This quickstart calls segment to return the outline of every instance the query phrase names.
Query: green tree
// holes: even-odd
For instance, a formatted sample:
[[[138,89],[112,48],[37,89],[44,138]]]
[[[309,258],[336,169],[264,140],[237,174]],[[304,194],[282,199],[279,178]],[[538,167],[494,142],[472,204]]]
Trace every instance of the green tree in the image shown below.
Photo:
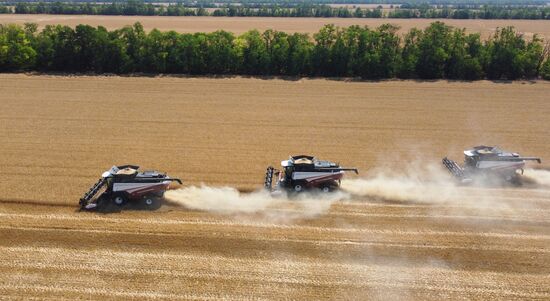
[[[143,47],[141,48],[140,57],[141,64],[140,69],[145,72],[152,73],[164,73],[166,72],[168,52],[168,47],[166,39],[164,39],[164,34],[157,29],[153,29],[147,35],[143,42]]]
[[[269,59],[266,48],[265,41],[257,30],[253,30],[246,33],[241,36],[244,46],[242,50],[243,64],[241,69],[243,73],[248,74],[253,74],[257,75],[266,73],[266,67],[269,63]]]
[[[31,44],[31,37],[18,25],[11,24],[6,26],[0,25],[0,70],[7,71],[31,69],[35,65],[36,53]]]
[[[289,75],[312,75],[311,66],[311,57],[314,47],[307,34],[294,33],[288,37],[289,50],[288,50],[287,73]]]
[[[320,29],[318,33],[314,34],[315,46],[312,55],[312,65],[315,75],[333,76],[334,72],[332,57],[338,58],[342,54],[336,53],[331,51],[338,38],[338,30],[334,24],[329,24],[324,26]]]
[[[76,68],[76,52],[75,31],[71,28],[67,26],[56,25],[56,26],[47,25],[43,31],[38,36],[39,51],[38,56],[41,60],[39,65],[46,70],[59,71],[78,71]]]
[[[546,80],[550,80],[550,59],[547,58],[545,62],[542,65],[541,70],[541,74],[542,78]]]
[[[405,35],[403,48],[401,54],[401,63],[398,69],[397,76],[400,78],[413,78],[417,77],[416,68],[418,64],[421,55],[419,47],[419,41],[423,34],[423,31],[413,28]]]
[[[269,60],[268,73],[278,75],[284,74],[288,74],[289,65],[288,65],[290,46],[287,33],[270,30],[266,30],[262,35],[266,46],[266,50]]]
[[[419,56],[416,67],[417,74],[421,78],[430,79],[441,78],[445,78],[445,68],[450,55],[451,27],[441,22],[435,22],[425,29],[418,42]]]
[[[213,74],[226,74],[234,71],[238,68],[237,60],[238,60],[233,46],[234,34],[220,30],[207,35],[207,50],[206,52],[207,68],[206,72]]]
[[[142,50],[144,47],[146,36],[145,32],[142,25],[138,21],[132,26],[126,26],[119,30],[117,33],[118,40],[124,45],[126,50],[126,54],[128,58],[128,63],[123,67],[126,72],[130,72],[143,71],[141,63],[142,63]]]
[[[345,35],[344,37],[345,30],[336,29],[334,41],[332,45],[328,47],[329,58],[327,66],[326,75],[331,76],[336,76],[341,77],[350,75],[349,71],[350,53],[350,47],[346,46]]]
[[[513,27],[507,27],[497,30],[493,38],[487,41],[485,46],[487,51],[484,69],[489,79],[514,79],[526,77],[529,78],[536,76],[542,59],[542,48],[541,41],[536,35],[528,43],[521,34],[517,34]]]
[[[480,62],[481,52],[481,43],[479,34],[472,34],[466,35],[464,29],[455,29],[452,34],[451,38],[449,51],[450,57],[447,63],[445,73],[448,78],[457,79],[475,80],[483,77],[483,70]]]
[[[96,31],[95,36],[95,55],[93,56],[92,67],[93,70],[98,73],[106,72],[115,73],[125,73],[129,70],[132,63],[130,58],[127,53],[127,46],[120,37],[120,31],[108,32],[105,27],[99,26]]]
[[[400,55],[402,51],[400,44],[400,40],[396,33],[398,29],[398,27],[389,24],[385,24],[372,31],[365,30],[364,33],[366,44],[366,50],[363,56],[362,68],[360,74],[364,78],[374,79],[385,78],[392,78],[396,76],[399,67],[401,63],[401,59]]]

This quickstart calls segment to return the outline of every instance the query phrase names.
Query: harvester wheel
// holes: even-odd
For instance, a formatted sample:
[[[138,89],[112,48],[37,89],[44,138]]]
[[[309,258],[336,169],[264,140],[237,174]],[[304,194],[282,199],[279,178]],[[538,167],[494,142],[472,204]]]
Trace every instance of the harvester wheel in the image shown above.
[[[300,184],[296,184],[295,186],[294,184],[294,191],[296,192],[300,192],[304,189],[303,188]]]
[[[322,192],[324,193],[328,193],[332,191],[332,188],[329,186],[323,186],[321,189]]]
[[[122,194],[118,194],[114,195],[112,200],[115,205],[120,206],[124,206],[127,202],[127,201],[126,197]]]
[[[515,175],[517,176],[512,177],[510,181],[511,184],[515,186],[522,186],[523,184],[521,177],[519,175]]]
[[[149,210],[155,210],[161,207],[161,203],[159,198],[152,196],[148,196],[143,199],[143,203],[146,209],[147,208]]]

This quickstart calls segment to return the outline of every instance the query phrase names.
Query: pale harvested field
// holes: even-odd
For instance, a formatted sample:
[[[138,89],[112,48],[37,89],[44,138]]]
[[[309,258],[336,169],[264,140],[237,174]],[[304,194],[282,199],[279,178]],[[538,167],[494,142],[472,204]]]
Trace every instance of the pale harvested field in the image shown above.
[[[422,160],[435,167],[446,154],[459,160],[462,148],[480,143],[497,144],[526,155],[537,155],[549,161],[550,83],[432,82],[394,81],[373,83],[320,80],[287,81],[238,78],[216,79],[195,78],[69,77],[13,75],[0,76],[0,294],[5,299],[225,299],[330,299],[439,300],[443,298],[489,300],[550,299],[550,187],[532,184],[517,188],[450,188],[450,195],[437,188],[409,192],[411,198],[381,198],[377,195],[359,194],[321,206],[315,203],[284,201],[252,213],[223,214],[171,205],[154,212],[126,211],[110,214],[75,212],[78,197],[112,164],[134,163],[182,177],[188,186],[203,182],[212,186],[227,185],[249,190],[261,185],[264,168],[292,154],[309,153],[360,168],[362,177],[388,165],[402,171]]]
[[[211,32],[222,29],[238,34],[254,29],[262,30],[273,29],[288,32],[313,33],[317,31],[326,24],[333,24],[343,27],[353,25],[367,25],[371,27],[376,27],[382,24],[391,23],[400,26],[403,33],[414,27],[424,28],[437,19],[385,19],[341,18],[273,18],[251,17],[174,17],[152,16],[116,16],[52,15],[28,15],[0,14],[0,24],[12,23],[23,24],[27,22],[37,23],[41,27],[50,24],[61,24],[74,27],[79,24],[88,24],[94,26],[102,25],[109,29],[114,29],[140,21],[146,30],[157,28],[164,31],[171,30],[184,33],[205,32]],[[466,28],[468,32],[479,33],[485,38],[492,34],[497,28],[507,26],[514,26],[518,31],[530,36],[535,33],[545,37],[550,37],[550,20],[458,20],[442,19],[446,24],[461,28]]]

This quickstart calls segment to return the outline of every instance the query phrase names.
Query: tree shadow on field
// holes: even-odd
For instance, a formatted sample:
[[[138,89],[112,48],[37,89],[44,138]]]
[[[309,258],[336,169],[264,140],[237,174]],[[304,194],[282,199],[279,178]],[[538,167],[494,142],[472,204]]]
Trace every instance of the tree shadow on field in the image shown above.
[[[302,80],[324,80],[342,82],[372,83],[391,82],[404,82],[427,83],[443,82],[452,83],[473,83],[483,81],[488,81],[497,84],[510,84],[514,83],[529,84],[535,84],[543,79],[494,80],[488,79],[475,80],[453,79],[427,79],[411,78],[405,79],[399,78],[377,79],[367,79],[359,77],[332,77],[310,76],[292,76],[270,75],[249,75],[243,74],[239,75],[231,74],[204,74],[200,75],[194,74],[169,74],[147,73],[130,73],[124,74],[106,73],[84,72],[68,73],[70,72],[51,72],[31,71],[29,72],[14,72],[14,74],[25,74],[31,76],[48,76],[71,77],[105,77],[144,78],[171,78],[194,79],[234,79],[241,78],[245,79],[274,80],[280,80],[292,82],[298,82]]]
[[[536,84],[537,82],[543,80],[531,79],[506,80],[502,79],[503,80],[494,80],[486,79],[476,80],[454,79],[397,79],[393,80],[396,81],[412,81],[416,83],[433,83],[437,82],[456,83],[473,83],[485,81],[490,82],[494,84],[511,84],[515,83],[528,84]]]

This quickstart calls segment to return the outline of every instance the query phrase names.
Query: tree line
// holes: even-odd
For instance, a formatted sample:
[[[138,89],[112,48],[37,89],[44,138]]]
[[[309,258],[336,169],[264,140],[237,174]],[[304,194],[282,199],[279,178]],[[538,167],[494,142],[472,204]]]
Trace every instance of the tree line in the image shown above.
[[[110,31],[101,26],[78,25],[74,28],[58,25],[49,25],[39,32],[36,24],[29,23],[24,26],[13,25],[0,25],[0,72],[29,71],[52,72],[82,72],[123,74],[132,73],[169,73],[203,75],[257,75],[335,77],[360,77],[364,79],[411,78],[428,79],[438,79],[442,78],[467,80],[490,79],[550,78],[550,61],[548,57],[548,49],[538,37],[528,39],[517,33],[510,27],[499,29],[490,39],[482,41],[479,34],[467,34],[464,29],[453,28],[441,22],[435,22],[423,30],[413,29],[403,35],[397,33],[398,27],[386,24],[374,29],[358,26],[339,28],[332,25],[326,25],[311,37],[307,34],[297,33],[290,34],[272,30],[261,32],[253,30],[238,36],[225,31],[209,33],[179,34],[173,31],[163,32],[155,29],[146,33],[140,23]]]
[[[436,6],[471,7],[477,7],[485,5],[502,6],[545,6],[549,2],[546,0],[176,0],[140,0],[145,3],[160,4],[180,3],[188,7],[215,7],[231,5],[246,5],[250,6],[267,5],[295,6],[303,4],[313,5],[320,4],[369,4],[392,5],[407,7],[415,7],[427,5]],[[33,3],[38,3],[42,2],[47,3],[62,2],[81,3],[104,4],[115,2],[123,2],[126,0],[108,0],[104,1],[88,0],[74,0],[70,1],[48,0],[4,0],[1,2],[12,6],[20,2]]]
[[[434,18],[457,19],[529,19],[533,20],[538,19],[550,19],[550,6],[513,6],[491,5],[464,7],[451,7],[447,6],[439,7],[435,7],[428,5],[420,5],[420,6],[408,8],[401,8],[388,12],[387,17],[390,18]]]
[[[311,5],[304,4],[291,7],[282,7],[277,5],[271,6],[250,7],[248,6],[231,6],[219,8],[214,10],[211,15],[214,16],[222,16],[257,17],[317,17],[330,18],[334,17],[341,18],[349,18],[353,17],[358,18],[382,18],[383,16],[382,10],[378,8],[371,9],[365,8],[358,8],[351,10],[346,7],[333,7],[326,5]]]
[[[23,2],[16,3],[13,12],[10,6],[0,6],[0,13],[33,14],[74,14],[97,15],[115,15],[202,16],[279,17],[329,17],[348,18],[352,17],[359,18],[437,18],[460,19],[550,19],[550,6],[514,6],[496,5],[444,6],[437,7],[427,4],[404,4],[399,8],[384,12],[381,8],[363,8],[333,7],[328,5],[304,3],[300,4],[276,4],[264,5],[258,4],[228,5],[208,10],[197,3],[188,5],[181,3],[166,5],[147,3],[142,1],[130,0],[123,2],[101,3],[41,2],[37,3]]]
[[[183,4],[170,5],[166,6],[162,5],[156,5],[139,1],[129,0],[131,1],[106,3],[88,3],[42,2],[37,3],[19,2],[15,5],[14,13],[19,14],[67,14],[71,15],[75,14],[94,15],[142,15],[146,16],[161,15],[186,16],[197,15],[209,15],[207,11],[202,7],[196,8],[192,8],[188,7]]]
[[[543,5],[547,4],[548,0],[180,0],[176,1],[172,0],[142,0],[147,3],[182,3],[186,5],[200,5],[198,6],[213,5],[204,7],[214,7],[219,4],[233,4],[237,3],[245,5],[254,4],[287,4],[291,5],[302,4],[376,4],[422,5],[426,4],[435,5],[451,5],[455,6],[470,5]],[[81,3],[99,3],[112,2],[112,0],[103,1],[89,0],[74,0],[70,2]],[[24,0],[24,2],[57,2],[60,0]],[[22,1],[18,0],[3,0],[9,4],[14,4]]]

